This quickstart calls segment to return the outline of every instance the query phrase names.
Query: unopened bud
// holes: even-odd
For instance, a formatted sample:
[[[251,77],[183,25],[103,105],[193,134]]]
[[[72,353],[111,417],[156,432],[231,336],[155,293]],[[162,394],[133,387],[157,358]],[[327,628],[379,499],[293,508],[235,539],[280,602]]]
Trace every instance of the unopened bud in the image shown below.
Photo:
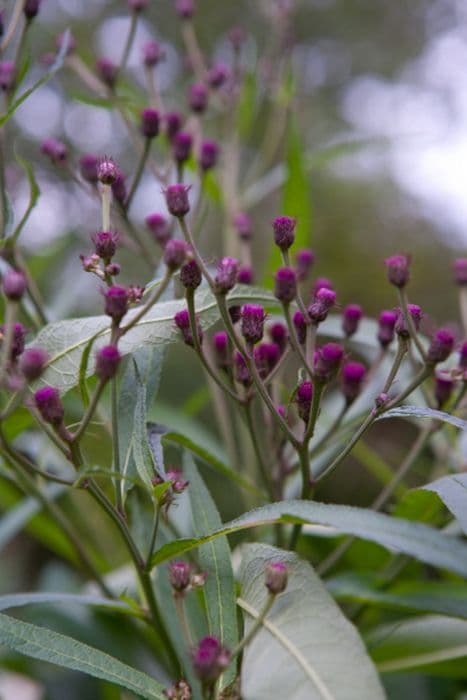
[[[128,305],[129,301],[128,296],[128,290],[124,287],[115,285],[108,288],[104,291],[105,303],[105,313],[108,315],[117,323],[121,320],[128,310]]]
[[[53,138],[48,138],[43,141],[41,145],[41,152],[45,155],[49,157],[53,164],[62,164],[66,161],[68,153],[66,145],[59,141]]]
[[[264,324],[266,316],[263,306],[252,304],[246,304],[242,307],[241,316],[241,332],[245,340],[250,344],[254,344],[258,342],[262,339],[264,331]]]
[[[277,246],[284,251],[288,250],[294,242],[295,238],[296,219],[286,216],[276,217],[272,223],[274,234],[274,239]]]
[[[395,331],[399,337],[406,339],[410,339],[410,332],[407,326],[404,315],[402,309],[399,309],[397,319],[395,325]],[[422,317],[422,313],[421,309],[418,305],[412,304],[408,304],[407,307],[410,315],[413,321],[414,326],[416,331],[418,331]]]
[[[172,142],[172,150],[173,156],[177,163],[182,164],[190,158],[193,142],[191,135],[186,132],[180,131],[174,135]]]
[[[335,303],[336,299],[336,293],[332,290],[322,286],[317,292],[315,296],[315,301],[308,307],[308,313],[315,326],[325,320],[330,310]]]
[[[191,289],[193,290],[200,286],[202,279],[202,274],[197,262],[194,258],[190,258],[183,264],[180,270],[180,281],[183,286],[187,289]]]
[[[336,374],[339,369],[344,354],[342,346],[336,343],[327,343],[316,351],[314,361],[314,377],[319,380],[325,382],[330,381]]]
[[[308,276],[310,272],[314,262],[315,256],[312,250],[307,249],[303,249],[298,251],[295,258],[296,262],[296,269],[297,279],[301,281],[305,280]]]
[[[209,96],[208,88],[202,83],[198,83],[191,86],[189,90],[189,103],[190,107],[194,112],[201,113],[206,109],[208,102],[208,94]]]
[[[28,381],[34,381],[40,377],[48,361],[48,355],[44,349],[37,347],[38,348],[31,347],[24,351],[20,357],[19,362],[19,369]]]
[[[349,404],[357,398],[361,391],[366,371],[365,367],[361,363],[355,362],[350,362],[345,364],[342,371],[342,391],[346,400]]]
[[[3,293],[8,300],[16,302],[22,298],[27,289],[27,279],[23,272],[13,269],[8,271],[3,278],[2,283]]]
[[[378,333],[377,337],[380,344],[384,349],[394,340],[395,326],[397,318],[397,312],[390,310],[385,310],[380,313],[378,324]]]
[[[363,315],[363,311],[361,306],[357,304],[348,304],[344,309],[342,316],[342,328],[346,336],[349,337],[353,335],[357,332],[361,319]]]
[[[235,285],[237,281],[238,267],[238,262],[236,259],[226,256],[219,262],[216,276],[214,280],[216,292],[223,294],[227,294]]]
[[[288,570],[286,565],[282,562],[271,562],[267,564],[265,572],[265,585],[272,595],[276,595],[285,591],[288,581]]]
[[[151,139],[155,138],[159,134],[160,122],[160,116],[158,111],[152,108],[147,108],[142,111],[141,116],[141,130],[143,134],[146,138]]]
[[[61,401],[58,389],[48,386],[42,388],[35,392],[34,397],[36,407],[44,421],[57,427],[63,422],[64,410]]]
[[[410,261],[408,257],[403,255],[395,255],[386,259],[385,263],[387,270],[387,274],[389,282],[399,288],[405,287],[409,281],[410,275]]]
[[[99,379],[106,381],[113,378],[116,374],[121,360],[121,356],[117,347],[112,345],[108,345],[101,348],[96,354],[95,372]]]
[[[434,391],[436,400],[439,408],[441,408],[448,402],[452,395],[455,384],[454,380],[447,374],[440,374],[435,377],[435,387]]]
[[[167,219],[162,215],[157,212],[146,217],[145,222],[148,229],[151,233],[155,241],[162,247],[164,247],[171,237],[171,228]]]
[[[313,393],[313,387],[312,382],[308,381],[303,381],[298,387],[296,394],[296,401],[297,405],[298,413],[301,419],[306,423],[308,423],[311,408]]]
[[[432,338],[427,354],[427,359],[429,363],[434,364],[444,362],[449,356],[454,348],[455,338],[454,334],[448,329],[442,328],[437,330]]]
[[[174,184],[167,187],[164,192],[168,210],[174,216],[178,218],[184,217],[190,210],[190,206],[188,194],[190,187],[183,184]]]
[[[278,270],[275,277],[275,284],[274,293],[277,299],[286,305],[290,303],[295,299],[297,291],[297,287],[296,274],[292,268],[284,267]]]
[[[164,250],[164,261],[170,271],[174,272],[180,268],[186,260],[187,250],[187,246],[184,241],[177,239],[171,239],[166,243]]]

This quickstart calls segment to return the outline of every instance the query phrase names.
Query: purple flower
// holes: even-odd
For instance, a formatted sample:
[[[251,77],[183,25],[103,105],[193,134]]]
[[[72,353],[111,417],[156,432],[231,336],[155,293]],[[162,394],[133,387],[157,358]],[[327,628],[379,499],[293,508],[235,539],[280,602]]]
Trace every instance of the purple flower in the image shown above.
[[[288,581],[288,567],[282,562],[271,562],[266,565],[265,574],[265,585],[272,595],[276,595],[285,591]]]
[[[56,427],[62,424],[64,414],[64,410],[61,401],[58,389],[48,386],[42,388],[35,392],[34,397],[36,407],[44,421],[53,425]]]
[[[173,136],[172,143],[172,150],[173,156],[177,163],[182,164],[190,158],[193,142],[192,136],[188,132],[179,131]]]
[[[28,381],[34,381],[40,377],[47,363],[48,359],[46,351],[38,347],[31,347],[23,352],[19,360],[19,369]]]
[[[251,240],[253,234],[253,230],[252,221],[248,214],[241,212],[236,214],[233,220],[234,227],[235,227],[241,240],[247,241]]]
[[[186,590],[190,585],[192,569],[189,563],[182,561],[172,561],[169,565],[169,582],[175,592],[180,593]]]
[[[298,387],[296,394],[296,400],[299,417],[306,423],[308,423],[311,408],[313,393],[313,386],[312,382],[308,381],[303,381]]]
[[[219,153],[219,146],[213,141],[206,140],[202,142],[201,147],[199,162],[200,168],[204,171],[211,169],[217,164]]]
[[[27,281],[26,277],[22,271],[12,269],[7,272],[3,278],[2,283],[3,292],[6,298],[11,301],[19,301],[23,296],[27,289]]]
[[[241,353],[236,350],[234,354],[235,380],[239,383],[247,387],[252,384],[252,378],[244,357]]]
[[[155,109],[151,108],[147,108],[142,111],[141,116],[141,130],[144,136],[149,139],[155,138],[159,134],[160,122],[160,117],[159,112]]]
[[[6,91],[10,90],[13,87],[15,79],[15,64],[11,61],[0,61],[0,89]]]
[[[170,213],[177,218],[183,218],[190,210],[190,206],[188,194],[191,187],[183,184],[176,184],[172,185],[169,185],[164,191],[167,207]]]
[[[288,338],[288,332],[286,326],[280,322],[276,322],[269,327],[268,332],[271,339],[279,348],[281,353],[283,352],[287,344]]]
[[[305,318],[303,314],[299,309],[293,314],[293,323],[297,336],[298,342],[302,345],[306,343],[307,326]]]
[[[227,370],[231,364],[230,352],[228,334],[224,331],[219,331],[213,336],[214,357],[217,367],[224,370]]]
[[[202,274],[197,262],[194,258],[189,258],[182,266],[180,272],[180,281],[183,286],[187,289],[191,289],[193,290],[200,286],[202,279]]]
[[[129,301],[127,288],[117,285],[106,288],[104,292],[105,302],[105,313],[113,319],[115,323],[119,323],[128,310],[128,305]]]
[[[103,381],[106,381],[113,378],[116,374],[121,360],[121,355],[117,347],[113,345],[108,345],[101,348],[96,354],[95,372],[99,379]]]
[[[79,164],[80,172],[83,179],[93,184],[97,183],[98,179],[98,165],[99,161],[98,157],[93,154],[85,154],[80,157]]]
[[[410,333],[406,323],[404,315],[401,308],[399,309],[395,325],[395,332],[402,338],[406,339],[410,338]],[[420,323],[422,318],[422,313],[421,309],[418,305],[412,304],[408,304],[407,307],[414,324],[415,330],[419,330]]]
[[[10,358],[13,362],[23,353],[25,345],[26,328],[20,323],[14,323],[13,328],[12,339],[10,351]],[[0,328],[0,339],[4,338],[7,331],[7,326],[3,325]]]
[[[164,116],[165,127],[167,135],[170,141],[172,141],[181,128],[183,123],[183,119],[181,115],[177,112],[167,112]]]
[[[275,277],[275,284],[274,293],[277,299],[284,304],[288,305],[295,299],[297,291],[297,284],[296,275],[293,269],[288,267],[283,267],[278,270]]]
[[[211,683],[215,682],[221,673],[230,664],[230,653],[224,648],[216,637],[208,636],[201,640],[193,652],[192,660],[195,673],[200,680],[205,683]]]
[[[154,67],[160,62],[165,59],[165,51],[161,47],[159,43],[153,40],[150,40],[144,44],[143,49],[143,58],[144,62],[147,67]]]
[[[68,153],[66,145],[59,141],[53,138],[48,138],[43,141],[41,145],[41,152],[50,158],[53,164],[62,164],[66,161]]]
[[[329,381],[334,377],[338,370],[342,361],[344,352],[342,346],[336,343],[327,343],[316,351],[314,361],[314,377],[318,380],[325,382]]]
[[[348,404],[352,402],[357,398],[361,391],[362,386],[366,371],[365,367],[361,363],[355,362],[350,362],[345,364],[342,371],[342,390]]]
[[[187,20],[192,18],[194,11],[194,4],[193,0],[176,0],[176,5],[175,3],[176,10],[180,18]]]
[[[268,343],[264,342],[257,345],[254,350],[254,361],[261,378],[265,379],[275,367],[280,357],[280,348],[274,343]]]
[[[107,262],[110,262],[111,258],[115,255],[118,239],[118,234],[110,231],[100,231],[91,236],[95,246],[95,254]]]
[[[239,284],[249,285],[253,284],[253,275],[254,275],[252,266],[247,265],[239,267],[238,271],[237,280]]]
[[[184,241],[177,239],[171,239],[166,244],[164,250],[164,261],[170,271],[174,272],[180,268],[186,260],[187,250],[187,245]]]
[[[146,217],[145,222],[147,227],[153,236],[155,241],[160,245],[164,247],[171,237],[171,229],[168,220],[162,215],[157,212]]]
[[[246,304],[242,307],[241,316],[241,332],[245,340],[250,344],[254,344],[258,342],[262,339],[264,330],[264,323],[266,316],[263,306],[252,304]]]
[[[397,312],[390,310],[383,310],[379,317],[378,326],[379,328],[377,337],[380,344],[384,349],[393,341],[395,325],[397,318]]]
[[[238,267],[238,262],[236,259],[226,256],[219,262],[217,272],[214,281],[217,293],[226,294],[234,287],[237,281]]]
[[[105,156],[99,160],[97,167],[97,176],[98,180],[103,184],[108,185],[112,185],[115,181],[119,173],[118,167],[112,158]]]
[[[210,68],[207,75],[207,81],[211,88],[216,89],[222,86],[229,80],[230,76],[230,70],[225,64],[221,63],[217,63]]]
[[[454,261],[453,266],[454,278],[456,283],[461,286],[467,284],[467,258],[459,258]]]
[[[450,376],[446,374],[437,374],[435,377],[435,387],[434,391],[436,400],[439,408],[441,408],[448,402],[451,397],[455,384],[454,380]]]
[[[312,250],[308,249],[303,249],[298,251],[295,258],[296,264],[296,269],[297,279],[301,281],[305,280],[308,276],[310,272],[314,262],[315,256]]]
[[[41,2],[43,0],[26,0],[26,1],[23,7],[23,11],[25,18],[29,21],[36,17],[39,11]]]
[[[397,287],[402,288],[406,286],[410,277],[410,261],[408,257],[403,255],[395,255],[386,259],[385,262],[389,282]]]
[[[113,62],[109,59],[105,58],[100,58],[96,64],[96,70],[99,77],[105,85],[112,89],[116,82],[118,75],[118,66]]]
[[[194,347],[194,342],[191,330],[188,310],[185,309],[180,311],[175,314],[174,319],[175,324],[181,332],[184,342],[191,347]],[[203,336],[201,327],[197,321],[197,328],[198,340],[201,345]]]
[[[277,246],[284,251],[288,250],[294,242],[295,238],[296,219],[286,216],[276,217],[272,223],[274,234],[274,239]]]
[[[349,337],[353,335],[357,332],[360,321],[363,315],[363,311],[361,306],[357,304],[348,304],[344,309],[342,317],[342,328],[346,336]]]
[[[189,87],[189,94],[188,96],[190,108],[197,113],[202,113],[206,109],[208,102],[208,96],[209,94],[207,86],[202,83],[197,83]]]
[[[335,303],[336,299],[336,293],[332,290],[326,287],[321,287],[316,293],[314,302],[309,306],[308,311],[310,317],[314,324],[317,325],[325,320],[330,310]]]
[[[449,356],[454,348],[455,338],[454,334],[448,328],[442,328],[437,330],[431,340],[427,355],[427,360],[432,364],[434,364],[445,361]]]

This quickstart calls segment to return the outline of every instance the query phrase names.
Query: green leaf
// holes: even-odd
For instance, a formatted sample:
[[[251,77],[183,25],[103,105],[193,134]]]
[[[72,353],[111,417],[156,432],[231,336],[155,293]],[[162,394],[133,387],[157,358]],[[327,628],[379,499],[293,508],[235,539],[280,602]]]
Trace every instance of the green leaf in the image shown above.
[[[82,354],[79,369],[79,373],[78,380],[79,388],[83,404],[87,408],[89,405],[90,401],[88,389],[86,383],[86,377],[88,370],[88,366],[89,358],[94,342],[97,338],[97,334],[90,339],[85,348]]]
[[[383,700],[385,696],[375,669],[355,628],[345,617],[310,565],[293,554],[265,545],[245,545],[241,571],[242,597],[239,602],[244,614],[246,634],[266,602],[268,593],[264,583],[265,566],[272,561],[284,562],[289,570],[287,590],[277,598],[260,631],[245,649],[242,666],[242,699],[247,700],[267,700],[271,697],[298,700]]]
[[[0,619],[0,642],[13,650],[30,657],[58,665],[70,669],[82,672],[94,677],[110,682],[127,689],[148,700],[164,700],[163,691],[163,686],[146,674],[134,669],[115,658],[99,650],[69,637],[1,614]]]
[[[0,551],[29,523],[32,518],[42,511],[43,506],[38,500],[28,497],[21,501],[7,512],[0,520]],[[65,491],[65,486],[58,484],[50,484],[45,489],[47,498],[53,500]]]
[[[420,671],[434,675],[447,673],[454,676],[467,677],[467,664],[464,660],[467,656],[467,621],[434,615],[400,621],[380,626],[371,632],[367,641],[371,655],[381,673]],[[462,659],[458,664],[451,665],[449,670],[449,662]]]
[[[20,105],[33,93],[55,75],[62,66],[67,55],[70,38],[70,33],[68,29],[64,34],[60,49],[54,61],[46,73],[28,89],[26,90],[12,103],[7,112],[0,116],[0,126],[3,126],[14,114]]]
[[[390,410],[379,416],[377,420],[399,417],[422,418],[434,420],[439,420],[450,424],[462,430],[467,430],[467,421],[466,421],[442,411],[420,406],[404,405]]]
[[[278,522],[312,523],[327,526],[335,529],[336,533],[353,535],[374,542],[395,551],[406,554],[426,563],[467,576],[467,545],[458,538],[442,534],[432,527],[360,508],[298,500],[280,502],[255,509],[234,520],[212,533],[206,533],[203,537],[182,539],[162,547],[153,557],[153,566],[216,538],[242,530]]]
[[[107,315],[59,321],[49,324],[39,332],[33,342],[46,350],[51,358],[39,383],[55,386],[64,393],[77,385],[81,359],[85,348],[94,335],[99,334],[94,347],[98,349],[110,341],[110,323]],[[172,343],[180,341],[180,334],[173,321],[176,312],[187,307],[184,300],[157,303],[141,321],[122,338],[119,344],[119,349],[123,355],[133,353],[144,347],[156,347],[160,349]],[[211,327],[219,318],[218,308],[212,293],[207,289],[200,289],[196,296],[197,311],[203,330]],[[277,300],[268,292],[251,287],[237,285],[228,298],[233,304],[251,300],[271,305],[277,304]],[[138,312],[136,309],[129,312],[124,320],[129,320]],[[94,372],[94,368],[89,368],[87,373],[88,377]]]
[[[224,537],[201,546],[198,553],[200,569],[208,574],[203,588],[209,625],[210,634],[216,636],[230,649],[234,648],[238,641],[238,634],[234,579],[231,562],[231,553],[227,538]],[[189,453],[185,452],[183,462],[183,472],[189,481],[189,494],[192,511],[194,532],[198,535],[218,529],[222,524],[215,504],[209,492],[200,476],[193,460]],[[235,678],[235,669],[233,665],[225,673],[223,679],[225,686]]]
[[[419,581],[403,582],[381,590],[377,590],[384,582],[380,577],[369,574],[358,574],[352,573],[339,575],[326,581],[329,590],[339,601],[365,603],[378,607],[416,612],[425,612],[434,613],[467,619],[467,587],[463,584],[459,584],[447,582],[427,582]]]
[[[463,473],[444,477],[436,481],[421,487],[425,490],[436,493],[450,511],[451,511],[458,521],[464,532],[467,536],[467,474]]]
[[[97,596],[73,594],[59,592],[55,593],[45,593],[27,592],[0,596],[0,610],[3,610],[31,605],[46,604],[76,604],[102,608],[106,608],[131,615],[135,615],[135,610],[123,602]]]
[[[137,371],[136,372],[137,383],[135,388],[136,392],[136,403],[134,415],[134,430],[132,438],[132,448],[136,469],[141,479],[151,493],[153,486],[153,481],[156,471],[152,453],[148,442],[147,425],[146,421],[147,417],[146,406],[146,386],[142,381]]]
[[[295,217],[297,222],[294,247],[297,249],[309,247],[311,240],[312,212],[309,183],[304,156],[304,151],[301,137],[293,116],[289,120],[287,135],[287,153],[286,158],[287,174],[284,189],[282,214]],[[273,276],[275,272],[282,264],[281,252],[277,246],[273,245],[271,255],[266,270],[264,283],[266,287],[271,288],[273,284]]]

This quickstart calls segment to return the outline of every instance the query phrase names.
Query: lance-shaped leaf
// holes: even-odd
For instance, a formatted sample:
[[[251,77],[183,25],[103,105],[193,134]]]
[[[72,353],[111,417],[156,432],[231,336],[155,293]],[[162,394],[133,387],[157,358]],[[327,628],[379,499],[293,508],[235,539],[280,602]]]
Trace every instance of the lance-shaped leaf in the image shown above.
[[[446,506],[453,514],[457,519],[465,534],[467,535],[467,474],[463,473],[444,477],[424,486],[422,489],[436,493]]]

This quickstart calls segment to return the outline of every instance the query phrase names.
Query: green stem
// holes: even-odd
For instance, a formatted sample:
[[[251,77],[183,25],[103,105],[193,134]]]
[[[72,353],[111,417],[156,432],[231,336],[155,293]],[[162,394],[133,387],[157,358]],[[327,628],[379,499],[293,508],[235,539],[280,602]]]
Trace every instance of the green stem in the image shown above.
[[[132,200],[138,187],[140,181],[143,174],[146,162],[149,155],[152,140],[146,137],[143,149],[141,153],[137,168],[131,187],[124,205],[125,211],[128,211],[130,208]]]
[[[197,263],[201,270],[209,285],[214,292],[215,285],[214,280],[209,272],[205,263],[198,251],[190,229],[185,218],[179,218],[179,219],[180,226],[185,239],[192,249],[192,253]]]
[[[118,407],[118,388],[117,377],[114,377],[111,382],[111,413],[112,435],[113,465],[114,470],[117,474],[121,475],[120,449],[119,440]],[[116,504],[118,512],[123,514],[124,512],[122,493],[123,483],[120,479],[116,478],[114,481]]]
[[[10,22],[6,32],[2,41],[0,45],[0,55],[3,54],[13,38],[18,24],[21,18],[22,11],[23,11],[26,0],[17,0],[13,10]]]
[[[423,361],[425,362],[427,358],[425,350],[418,336],[418,334],[412,315],[409,311],[408,306],[408,301],[406,291],[402,288],[398,288],[398,295],[405,322],[409,331],[411,339],[414,343]]]
[[[308,363],[305,353],[299,342],[295,327],[290,314],[290,308],[289,304],[283,304],[283,312],[289,332],[289,337],[291,345],[300,358],[302,363],[310,378],[312,378],[313,372],[311,367]],[[307,328],[307,339],[310,331],[310,328]]]
[[[246,423],[256,457],[256,458],[264,484],[273,502],[276,500],[273,486],[268,469],[264,461],[254,424],[252,412],[251,403],[244,404],[244,411]]]
[[[14,337],[14,329],[17,307],[16,302],[7,301],[5,311],[5,321],[3,333],[3,338],[1,348],[0,375],[0,385],[2,384],[7,371],[10,360],[11,350]]]
[[[135,36],[138,18],[138,14],[135,10],[131,16],[131,22],[124,49],[118,70],[118,77],[125,70],[127,63],[128,59]]]
[[[382,393],[387,393],[391,387],[398,372],[401,365],[403,359],[407,351],[407,342],[404,338],[399,338],[398,343],[397,352],[390,371],[384,386]]]
[[[273,593],[269,593],[265,605],[252,625],[249,631],[237,645],[233,650],[231,654],[231,660],[235,659],[241,652],[253,639],[259,631],[272,607],[276,597]]]
[[[146,560],[145,567],[146,571],[150,571],[150,565],[153,552],[155,547],[160,520],[160,516],[161,510],[159,504],[156,504],[156,508],[150,543]]]
[[[92,418],[107,382],[107,380],[100,380],[100,381],[92,399],[82,419],[78,429],[73,435],[72,439],[75,443],[79,442]]]
[[[187,648],[187,649],[191,649],[193,646],[193,641],[190,630],[187,618],[186,613],[184,602],[184,596],[176,593],[174,596],[174,600],[177,614],[183,634]]]

